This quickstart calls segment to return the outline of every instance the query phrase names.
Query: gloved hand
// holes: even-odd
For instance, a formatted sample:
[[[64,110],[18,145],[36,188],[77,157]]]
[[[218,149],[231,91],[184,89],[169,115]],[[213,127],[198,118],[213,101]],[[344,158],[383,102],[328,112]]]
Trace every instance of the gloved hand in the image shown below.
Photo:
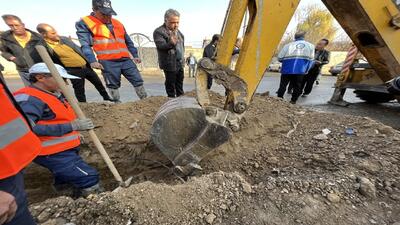
[[[75,131],[84,131],[94,129],[94,125],[92,120],[88,118],[84,119],[77,119],[71,123],[72,129]]]
[[[79,134],[80,143],[82,144],[86,144],[86,141],[83,135],[81,134]]]

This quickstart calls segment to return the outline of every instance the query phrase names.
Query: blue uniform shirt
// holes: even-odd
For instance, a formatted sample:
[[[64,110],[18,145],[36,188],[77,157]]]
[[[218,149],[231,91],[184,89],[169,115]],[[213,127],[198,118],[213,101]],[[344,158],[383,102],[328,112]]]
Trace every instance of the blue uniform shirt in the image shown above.
[[[53,125],[40,125],[35,123],[41,120],[50,120],[55,118],[54,112],[50,109],[48,105],[41,100],[35,97],[24,94],[17,94],[15,98],[30,121],[32,125],[34,133],[39,136],[55,136],[59,137],[69,133],[73,131],[70,123]],[[57,97],[63,104],[66,100],[63,95],[59,94]],[[35,89],[37,87],[31,86]]]
[[[307,74],[312,67],[314,63],[314,59],[315,47],[310,43],[301,39],[295,41],[284,46],[282,50],[279,52],[278,57],[279,61],[282,62],[282,67],[281,72],[283,75],[287,75],[291,74],[296,75],[302,75]]]

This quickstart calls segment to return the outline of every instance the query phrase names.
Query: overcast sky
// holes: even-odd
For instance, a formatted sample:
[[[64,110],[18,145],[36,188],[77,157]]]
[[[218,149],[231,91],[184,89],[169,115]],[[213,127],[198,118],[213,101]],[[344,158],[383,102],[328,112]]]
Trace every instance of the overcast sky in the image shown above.
[[[112,5],[114,9],[118,14],[115,18],[119,19],[125,26],[129,33],[142,33],[151,36],[154,29],[162,24],[164,12],[169,8],[177,9],[181,14],[181,31],[185,34],[187,45],[199,45],[205,37],[209,38],[215,33],[219,33],[221,28],[229,0],[148,0],[144,1],[126,0],[112,0]],[[27,28],[35,30],[36,25],[43,22],[51,24],[57,29],[60,34],[75,37],[75,22],[79,20],[82,16],[88,15],[91,11],[91,0],[0,0],[1,3],[0,14],[14,14],[20,16]],[[303,0],[300,7],[310,4],[323,4],[318,0]],[[1,20],[0,25],[0,30],[8,30],[8,28]],[[291,22],[290,29],[294,27],[295,22]]]

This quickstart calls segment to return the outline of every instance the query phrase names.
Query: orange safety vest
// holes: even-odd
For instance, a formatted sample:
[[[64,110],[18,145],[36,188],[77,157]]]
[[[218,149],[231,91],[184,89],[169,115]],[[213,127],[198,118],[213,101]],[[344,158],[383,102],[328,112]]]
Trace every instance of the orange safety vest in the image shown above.
[[[112,21],[114,36],[110,31],[107,26],[95,17],[93,16],[87,16],[82,19],[83,21],[91,31],[93,35],[93,48],[96,53],[98,60],[112,60],[124,58],[130,58],[130,54],[128,50],[127,46],[125,42],[125,36],[126,32],[124,27],[117,19],[112,19]]]
[[[7,93],[4,86],[0,82],[0,107],[1,111],[0,122],[0,180],[17,174],[33,160],[41,152],[41,144],[38,138],[31,130],[26,120],[16,108]]]
[[[35,97],[47,104],[51,111],[55,114],[55,118],[50,120],[41,120],[36,123],[39,125],[51,125],[71,123],[73,121],[77,118],[72,108],[68,102],[62,102],[55,96],[35,88],[30,87],[26,87],[21,89],[14,93],[14,95],[23,94]],[[41,143],[42,147],[42,151],[40,155],[49,155],[65,151],[79,146],[80,144],[79,134],[76,130],[60,137],[52,136],[39,136]]]

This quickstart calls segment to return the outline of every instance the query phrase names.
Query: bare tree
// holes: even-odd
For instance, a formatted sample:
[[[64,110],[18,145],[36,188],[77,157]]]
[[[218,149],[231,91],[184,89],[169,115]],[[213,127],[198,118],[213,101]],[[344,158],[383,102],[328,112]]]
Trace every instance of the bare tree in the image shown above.
[[[327,38],[329,40],[333,40],[338,30],[338,29],[335,25],[335,20],[328,10],[322,8],[317,5],[310,5],[306,7],[297,11],[295,15],[298,22],[297,30],[307,31],[306,39],[310,42],[315,43],[323,38]]]
[[[353,44],[353,43],[347,34],[343,31],[338,34],[328,47],[329,50],[334,51],[348,51],[351,47]]]

